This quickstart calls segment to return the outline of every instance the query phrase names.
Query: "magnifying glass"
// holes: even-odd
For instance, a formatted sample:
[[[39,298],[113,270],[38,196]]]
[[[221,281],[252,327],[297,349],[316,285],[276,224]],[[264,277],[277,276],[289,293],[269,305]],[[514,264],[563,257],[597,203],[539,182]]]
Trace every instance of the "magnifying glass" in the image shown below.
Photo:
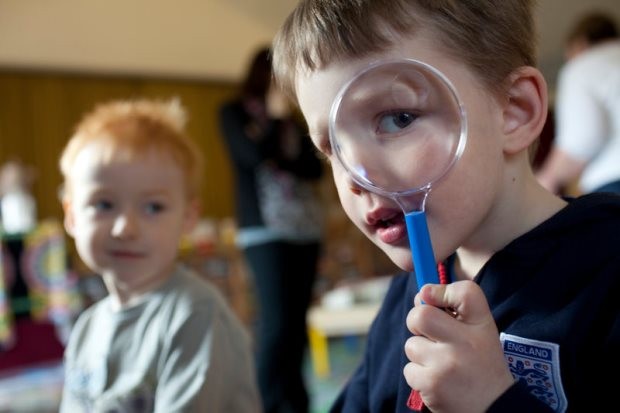
[[[440,283],[426,219],[426,201],[432,190],[463,154],[467,136],[467,126],[465,110],[453,86],[444,74],[428,64],[412,59],[398,59],[373,63],[360,72],[339,91],[331,107],[329,123],[331,148],[350,176],[358,185],[366,190],[395,200],[404,212],[418,288],[428,283]]]

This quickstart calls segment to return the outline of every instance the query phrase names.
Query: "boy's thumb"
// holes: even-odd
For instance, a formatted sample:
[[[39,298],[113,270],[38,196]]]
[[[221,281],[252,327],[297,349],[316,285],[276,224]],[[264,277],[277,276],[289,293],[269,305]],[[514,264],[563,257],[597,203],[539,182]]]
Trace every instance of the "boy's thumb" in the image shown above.
[[[475,324],[486,322],[492,317],[486,298],[479,285],[472,281],[466,280],[444,285],[436,284],[428,284],[424,286],[420,292],[420,298],[426,304],[445,309],[458,320],[468,323]]]

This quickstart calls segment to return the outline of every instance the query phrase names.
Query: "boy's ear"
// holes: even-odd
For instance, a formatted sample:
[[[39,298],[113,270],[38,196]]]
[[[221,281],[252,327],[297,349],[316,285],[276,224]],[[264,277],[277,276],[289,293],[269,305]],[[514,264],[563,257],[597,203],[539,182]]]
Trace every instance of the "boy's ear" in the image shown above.
[[[69,199],[62,199],[62,205],[64,213],[64,226],[67,233],[72,237],[74,236],[75,220],[73,211],[71,203]]]
[[[534,140],[538,138],[546,121],[547,113],[547,85],[541,73],[534,67],[526,66],[518,69],[510,74],[508,80],[508,94],[504,101],[503,116],[504,121],[503,130],[505,138],[504,147],[504,152],[508,154],[514,154],[527,149]]]

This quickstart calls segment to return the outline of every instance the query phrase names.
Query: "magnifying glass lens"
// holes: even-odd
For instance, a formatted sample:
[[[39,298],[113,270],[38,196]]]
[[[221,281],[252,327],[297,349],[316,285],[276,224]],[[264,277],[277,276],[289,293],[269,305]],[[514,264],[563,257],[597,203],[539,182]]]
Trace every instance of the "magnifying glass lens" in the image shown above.
[[[461,154],[466,134],[463,110],[453,89],[445,77],[435,69],[421,62],[406,59],[378,63],[361,72],[340,92],[333,105],[330,120],[330,140],[340,161],[356,181],[371,190],[399,194],[424,190],[442,177]]]

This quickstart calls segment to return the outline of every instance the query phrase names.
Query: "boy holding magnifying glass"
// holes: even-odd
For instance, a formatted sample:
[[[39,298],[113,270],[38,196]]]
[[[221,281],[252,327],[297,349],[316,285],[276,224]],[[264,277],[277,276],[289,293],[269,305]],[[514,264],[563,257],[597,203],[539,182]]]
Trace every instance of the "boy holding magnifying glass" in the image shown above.
[[[401,204],[360,184],[340,162],[330,141],[330,108],[339,91],[359,72],[380,60],[415,59],[436,68],[454,85],[467,114],[467,143],[460,158],[433,188],[425,207],[435,258],[451,284],[430,284],[419,289],[413,276],[395,275],[381,310],[370,330],[364,360],[333,406],[333,412],[406,412],[414,410],[441,412],[493,412],[596,411],[599,406],[613,405],[614,383],[597,378],[619,364],[620,320],[616,298],[620,293],[620,198],[610,195],[590,195],[575,199],[561,199],[543,189],[536,181],[529,162],[529,152],[545,122],[547,110],[546,82],[535,66],[534,2],[530,0],[473,1],[304,0],[299,3],[274,40],[274,67],[277,81],[295,97],[306,119],[312,141],[330,161],[340,200],[349,218],[404,271],[414,271]],[[416,128],[417,117],[396,120],[389,127]],[[384,126],[385,112],[377,123]]]

